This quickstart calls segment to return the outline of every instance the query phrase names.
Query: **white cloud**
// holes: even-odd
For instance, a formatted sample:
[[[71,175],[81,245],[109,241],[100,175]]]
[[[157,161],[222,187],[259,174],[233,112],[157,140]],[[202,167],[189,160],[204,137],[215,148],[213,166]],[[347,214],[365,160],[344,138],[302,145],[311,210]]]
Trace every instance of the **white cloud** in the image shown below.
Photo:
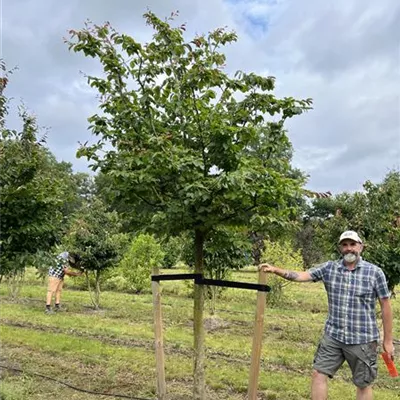
[[[297,164],[302,165],[306,169],[312,174],[316,170],[323,169],[326,164],[333,160],[339,155],[343,154],[347,149],[347,145],[340,145],[342,146],[325,148],[314,146],[302,146],[299,150],[295,152],[294,160]]]
[[[400,7],[398,0],[272,0],[206,0],[200,1],[172,0],[167,2],[162,0],[100,2],[96,0],[57,2],[50,0],[3,0],[3,55],[9,66],[19,65],[20,69],[13,77],[7,93],[17,98],[22,97],[30,108],[36,111],[41,125],[51,126],[49,144],[56,155],[74,163],[77,169],[86,167],[74,159],[78,140],[85,141],[91,138],[85,119],[96,111],[95,93],[86,85],[86,81],[79,71],[91,74],[99,70],[98,62],[70,52],[62,40],[70,28],[80,29],[87,18],[99,23],[108,20],[119,30],[134,36],[138,41],[148,41],[151,36],[151,29],[145,26],[142,15],[148,7],[159,16],[166,16],[176,9],[180,11],[179,23],[187,22],[187,36],[205,33],[214,28],[225,26],[237,31],[240,39],[237,43],[226,48],[228,72],[233,72],[239,69],[277,77],[276,95],[314,99],[314,110],[290,121],[288,128],[295,152],[294,163],[310,175],[309,187],[314,190],[335,192],[360,189],[365,180],[381,180],[388,170],[399,165],[400,153],[400,61],[399,57]],[[349,165],[353,166],[351,176],[347,173]]]

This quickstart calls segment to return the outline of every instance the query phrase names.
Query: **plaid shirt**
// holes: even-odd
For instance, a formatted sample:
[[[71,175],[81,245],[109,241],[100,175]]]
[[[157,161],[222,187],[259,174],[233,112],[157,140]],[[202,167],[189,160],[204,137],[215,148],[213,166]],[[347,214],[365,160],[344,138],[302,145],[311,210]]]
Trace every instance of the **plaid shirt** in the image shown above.
[[[59,279],[63,279],[65,274],[64,270],[68,265],[68,259],[69,255],[68,252],[63,252],[57,256],[56,262],[55,266],[50,267],[48,274],[50,276],[55,277]]]
[[[341,260],[337,261],[330,261],[308,270],[315,282],[323,280],[328,297],[329,311],[325,327],[325,333],[334,339],[346,344],[361,344],[379,340],[379,331],[377,326],[375,306],[377,298],[389,298],[390,294],[383,271],[378,267],[361,259],[354,270],[348,270]]]

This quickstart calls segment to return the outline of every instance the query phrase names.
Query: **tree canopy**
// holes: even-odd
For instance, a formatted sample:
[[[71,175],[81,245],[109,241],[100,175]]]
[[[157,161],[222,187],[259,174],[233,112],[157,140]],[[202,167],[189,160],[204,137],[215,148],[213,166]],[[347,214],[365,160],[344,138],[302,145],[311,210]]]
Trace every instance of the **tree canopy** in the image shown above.
[[[285,157],[277,158],[274,154],[288,141],[282,122],[310,107],[310,100],[299,101],[292,98],[277,99],[273,96],[274,78],[239,72],[232,79],[224,71],[225,56],[217,50],[224,45],[237,39],[234,33],[218,29],[206,36],[199,36],[188,42],[183,41],[184,26],[173,28],[150,12],[145,15],[146,21],[156,32],[151,43],[143,45],[126,35],[117,33],[108,25],[98,26],[94,25],[80,31],[71,31],[70,48],[99,59],[103,66],[106,77],[88,77],[89,84],[98,89],[102,97],[100,106],[102,113],[90,117],[91,129],[100,139],[95,145],[81,148],[79,152],[93,161],[93,167],[112,176],[115,193],[123,194],[125,202],[134,203],[143,220],[147,216],[153,226],[173,231],[198,228],[204,231],[211,230],[216,224],[228,222],[243,223],[256,216],[268,222],[279,220],[288,213],[286,200],[299,188],[299,181],[288,176],[289,163]],[[275,115],[278,122],[269,122],[265,114]],[[112,147],[103,154],[98,150],[111,143]]]
[[[6,119],[8,111],[8,101],[4,93],[8,80],[3,77],[0,83],[0,128],[1,132],[0,145],[0,197],[1,219],[0,239],[1,249],[1,274],[23,269],[26,263],[24,260],[39,251],[47,251],[61,238],[65,224],[65,216],[67,211],[73,203],[77,201],[77,193],[71,189],[73,180],[71,171],[67,171],[63,164],[57,162],[53,154],[46,148],[45,137],[40,138],[36,118],[21,107],[20,112],[20,117],[22,121],[22,131],[9,129],[6,124]]]
[[[367,180],[363,186],[363,191],[352,193],[342,193],[330,198],[314,200],[311,207],[306,211],[306,222],[301,233],[303,239],[300,244],[307,259],[314,261],[322,261],[322,258],[339,256],[337,249],[338,239],[342,231],[350,229],[357,231],[364,240],[364,246],[363,257],[367,260],[382,268],[387,278],[389,287],[393,291],[395,286],[400,282],[400,171],[391,171],[385,177],[381,183],[373,183]]]

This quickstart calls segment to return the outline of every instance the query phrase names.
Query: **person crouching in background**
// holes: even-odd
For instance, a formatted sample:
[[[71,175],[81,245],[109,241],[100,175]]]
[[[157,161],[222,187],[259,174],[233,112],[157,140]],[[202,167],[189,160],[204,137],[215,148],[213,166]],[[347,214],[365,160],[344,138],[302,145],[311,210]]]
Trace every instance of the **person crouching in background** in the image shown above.
[[[72,271],[69,267],[76,267],[79,260],[79,256],[75,254],[67,252],[62,252],[57,256],[55,265],[49,268],[48,277],[48,287],[46,301],[46,306],[45,313],[50,315],[53,311],[51,309],[51,304],[53,296],[55,296],[55,304],[54,311],[56,312],[60,310],[61,295],[64,282],[64,275],[73,276],[79,276],[83,274],[83,271],[78,272]]]

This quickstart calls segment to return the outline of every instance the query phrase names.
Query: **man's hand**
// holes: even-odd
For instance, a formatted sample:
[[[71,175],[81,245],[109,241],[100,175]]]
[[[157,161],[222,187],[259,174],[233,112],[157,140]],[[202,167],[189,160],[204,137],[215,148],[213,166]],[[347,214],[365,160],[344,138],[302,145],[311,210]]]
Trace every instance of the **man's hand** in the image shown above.
[[[393,361],[394,359],[394,346],[392,341],[384,341],[383,344],[383,350],[390,355]]]
[[[259,270],[264,272],[267,273],[274,273],[276,267],[273,266],[267,263],[263,263],[258,266]]]

